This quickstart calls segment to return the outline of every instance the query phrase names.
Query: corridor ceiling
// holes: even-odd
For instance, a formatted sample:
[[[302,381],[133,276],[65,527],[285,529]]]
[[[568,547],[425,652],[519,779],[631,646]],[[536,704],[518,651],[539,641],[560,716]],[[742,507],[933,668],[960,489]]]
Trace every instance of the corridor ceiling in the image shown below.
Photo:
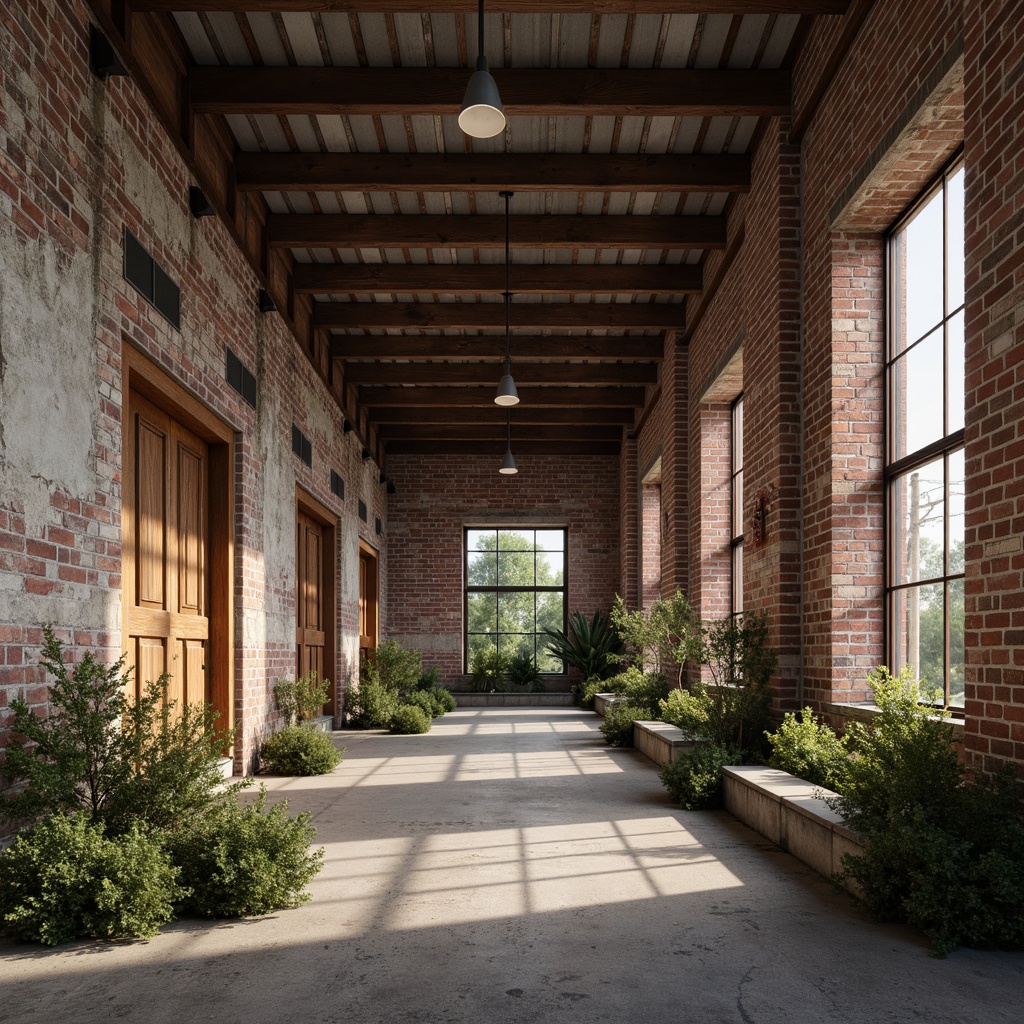
[[[706,254],[726,247],[726,214],[750,181],[750,155],[763,119],[790,112],[790,65],[813,17],[844,14],[844,0],[493,0],[485,15],[485,50],[509,119],[502,135],[472,140],[456,124],[460,101],[477,55],[477,0],[130,0],[90,0],[101,24],[166,109],[178,103],[179,140],[203,186],[248,252],[290,325],[375,454],[504,452],[505,416],[493,402],[504,350],[504,206],[498,192],[512,189],[511,356],[522,403],[511,411],[515,451],[560,454],[614,452],[654,392],[665,342],[684,343],[687,313],[700,305]],[[157,57],[152,40],[173,41],[175,61]]]

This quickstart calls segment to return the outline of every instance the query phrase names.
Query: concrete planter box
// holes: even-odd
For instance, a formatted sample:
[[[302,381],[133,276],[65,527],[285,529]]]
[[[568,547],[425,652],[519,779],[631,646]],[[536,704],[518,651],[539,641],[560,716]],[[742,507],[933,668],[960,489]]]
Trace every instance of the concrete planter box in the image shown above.
[[[705,738],[686,733],[677,727],[668,723],[653,721],[633,721],[633,746],[651,760],[660,766],[665,765],[675,760],[682,751],[691,749],[697,745],[710,742]]]
[[[594,698],[594,709],[596,713],[602,717],[605,715],[607,708],[616,703],[626,699],[621,695],[609,693],[602,694],[596,694]]]
[[[334,727],[333,722],[333,718],[329,715],[322,715],[308,720],[302,724],[308,727],[327,733],[332,732]]]
[[[781,771],[757,766],[733,766],[724,768],[725,807],[739,819],[825,877],[832,878],[842,867],[841,858],[844,853],[856,853],[864,849],[864,843],[824,801],[835,794]]]
[[[567,692],[511,693],[456,692],[452,691],[459,708],[478,707],[571,707],[573,703],[572,694]]]

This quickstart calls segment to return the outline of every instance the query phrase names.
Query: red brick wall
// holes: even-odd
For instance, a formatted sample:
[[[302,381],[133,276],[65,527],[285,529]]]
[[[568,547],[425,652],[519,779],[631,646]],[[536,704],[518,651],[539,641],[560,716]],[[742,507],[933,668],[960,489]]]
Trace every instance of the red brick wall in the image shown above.
[[[964,25],[965,70],[964,83],[965,124],[967,296],[966,489],[966,747],[971,760],[993,769],[1008,758],[1024,765],[1024,181],[1021,140],[1024,117],[1024,20],[1019,3],[992,1],[974,5]]]
[[[620,497],[620,563],[619,592],[629,610],[639,607],[638,547],[639,541],[638,485],[637,470],[637,443],[635,437],[624,438],[620,463],[619,489]]]
[[[473,524],[564,524],[568,529],[568,611],[580,610],[589,618],[595,610],[609,611],[619,587],[619,467],[615,458],[517,456],[518,475],[507,477],[499,474],[497,460],[480,457],[436,456],[392,456],[387,466],[397,492],[389,498],[389,609],[382,623],[382,636],[421,650],[425,665],[437,665],[445,682],[463,674],[463,526]]]

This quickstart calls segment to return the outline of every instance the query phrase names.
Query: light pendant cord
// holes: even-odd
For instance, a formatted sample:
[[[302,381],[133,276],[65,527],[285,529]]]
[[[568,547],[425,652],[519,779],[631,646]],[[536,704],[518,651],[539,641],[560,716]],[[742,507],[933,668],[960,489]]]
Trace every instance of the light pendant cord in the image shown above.
[[[484,0],[479,0],[478,9],[478,58],[484,54]]]
[[[505,289],[504,293],[505,307],[505,373],[510,374],[511,359],[510,350],[510,304],[511,300],[510,279],[510,200],[514,193],[510,191],[504,191],[499,194],[505,199]]]

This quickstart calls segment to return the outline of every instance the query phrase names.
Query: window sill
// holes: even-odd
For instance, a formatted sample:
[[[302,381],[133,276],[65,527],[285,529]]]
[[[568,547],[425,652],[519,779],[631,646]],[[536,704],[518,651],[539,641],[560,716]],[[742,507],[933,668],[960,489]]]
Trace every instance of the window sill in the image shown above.
[[[870,723],[881,711],[873,702],[857,702],[855,703],[833,703],[829,705],[829,712],[832,716],[844,719]],[[963,709],[952,709],[952,716],[949,720],[952,730],[953,742],[960,743],[964,741],[965,733]]]

